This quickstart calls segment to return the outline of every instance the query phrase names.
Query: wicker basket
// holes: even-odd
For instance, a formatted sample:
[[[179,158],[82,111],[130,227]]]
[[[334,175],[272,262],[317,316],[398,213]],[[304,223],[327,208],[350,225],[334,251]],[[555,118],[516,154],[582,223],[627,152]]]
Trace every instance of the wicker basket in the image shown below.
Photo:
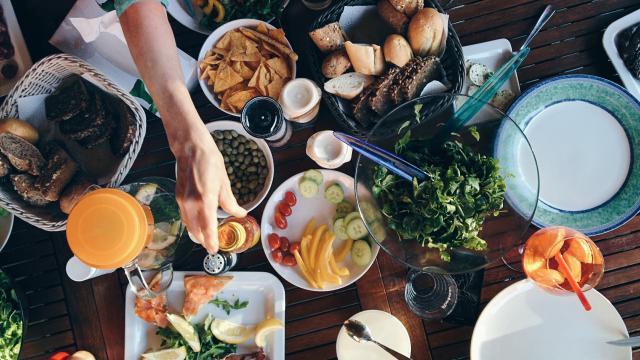
[[[96,69],[79,58],[64,54],[59,54],[46,57],[32,66],[15,86],[9,94],[0,108],[0,118],[13,117],[18,117],[18,99],[31,96],[49,94],[53,92],[65,77],[72,74],[77,74],[87,76],[96,84],[125,103],[133,112],[136,122],[136,129],[133,143],[108,183],[110,187],[117,186],[123,181],[134,161],[141,147],[146,131],[146,116],[140,105],[127,93],[100,73]],[[25,221],[39,228],[49,231],[60,231],[66,229],[67,215],[61,212],[57,202],[51,204],[45,207],[35,207],[23,201],[13,188],[10,182],[0,182],[0,205]]]
[[[448,35],[445,53],[440,59],[442,65],[445,71],[447,79],[451,86],[448,92],[455,93],[460,93],[463,85],[464,77],[464,58],[460,41],[451,23],[449,23],[448,30]],[[365,137],[370,129],[365,127],[353,118],[351,112],[345,112],[341,107],[341,102],[346,102],[335,95],[323,91],[323,98],[339,124],[347,130],[360,137]],[[338,22],[345,6],[357,6],[376,5],[378,0],[342,0],[335,3],[318,17],[311,25],[308,30],[309,31],[322,27],[333,22]],[[317,83],[323,84],[327,79],[322,75],[321,68],[322,61],[325,55],[321,53],[308,36],[307,43],[308,48],[306,52],[311,69],[312,76]],[[437,1],[433,0],[424,0],[425,7],[432,7],[443,13],[444,11]]]

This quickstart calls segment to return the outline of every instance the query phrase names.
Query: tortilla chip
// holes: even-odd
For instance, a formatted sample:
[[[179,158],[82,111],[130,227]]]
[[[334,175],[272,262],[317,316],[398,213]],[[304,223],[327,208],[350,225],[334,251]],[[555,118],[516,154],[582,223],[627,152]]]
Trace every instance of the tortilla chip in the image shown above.
[[[274,46],[266,42],[264,42],[261,44],[263,48],[267,50],[271,53],[279,57],[281,57],[286,58],[287,56],[281,52]]]
[[[265,24],[263,23],[259,23],[256,28],[256,32],[257,31],[264,34],[268,34],[269,30]]]
[[[249,89],[245,90],[236,92],[228,97],[227,102],[229,105],[239,111],[243,108],[247,101],[255,97],[260,95],[256,89]]]
[[[267,92],[270,97],[276,100],[278,100],[280,93],[285,82],[284,80],[285,79],[277,78],[270,82],[267,86]]]
[[[287,43],[283,29],[279,28],[280,29],[273,29],[269,30],[267,35],[271,38],[283,44],[288,46]]]
[[[231,38],[233,31],[228,31],[230,32],[225,33],[216,43],[214,46],[214,49],[228,49],[230,48]]]
[[[214,88],[214,93],[218,93],[222,92],[235,85],[242,82],[243,78],[237,73],[227,64],[222,64],[216,73]]]
[[[229,55],[229,59],[232,61],[243,61],[241,62],[259,61],[260,59],[260,54],[256,52],[251,53],[247,53],[241,50],[236,51],[235,48]]]
[[[251,71],[256,71],[257,69],[260,65],[262,61],[246,61],[248,62],[244,62],[247,67],[251,69],[253,70]]]
[[[283,58],[279,57],[275,57],[266,61],[266,65],[271,69],[275,71],[279,76],[283,78],[290,77],[291,75],[289,71],[289,65],[287,61]]]
[[[251,69],[243,62],[232,62],[232,67],[244,80],[248,80],[252,78],[254,74],[255,71]]]
[[[230,50],[226,49],[218,48],[214,48],[213,50],[214,54],[217,54],[223,56],[221,57],[226,57],[228,54]]]

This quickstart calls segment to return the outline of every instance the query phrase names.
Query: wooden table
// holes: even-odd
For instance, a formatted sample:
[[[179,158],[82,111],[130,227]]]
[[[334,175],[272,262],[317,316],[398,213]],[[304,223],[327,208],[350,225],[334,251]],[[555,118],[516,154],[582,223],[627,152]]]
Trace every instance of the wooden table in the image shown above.
[[[99,359],[122,360],[124,344],[124,280],[121,274],[114,273],[83,283],[75,283],[66,278],[64,267],[70,255],[63,233],[47,233],[17,220],[9,243],[0,256],[0,265],[14,276],[27,293],[30,310],[29,329],[22,355],[26,359],[46,359],[49,353],[60,350],[88,349]],[[583,73],[600,76],[620,82],[600,44],[603,31],[609,23],[639,8],[639,0],[546,0],[456,0],[445,4],[463,45],[507,37],[517,49],[546,4],[553,4],[559,11],[533,42],[531,53],[518,73],[522,88],[526,89],[540,79],[558,74]],[[369,272],[356,284],[335,292],[319,293],[300,290],[285,282],[287,306],[286,317],[286,343],[287,359],[335,359],[335,340],[342,321],[363,309],[378,309],[390,312],[402,321],[411,334],[413,359],[456,359],[468,357],[472,327],[453,326],[436,322],[424,322],[409,311],[403,300],[405,269],[382,251]],[[631,336],[640,334],[640,218],[636,217],[624,226],[596,239],[606,258],[606,273],[598,289],[612,301],[623,317]],[[31,0],[14,0],[13,4],[32,58],[36,60],[56,51],[47,42],[72,5],[74,0],[43,1]],[[128,179],[152,175],[174,177],[174,158],[168,149],[166,137],[159,119],[148,115],[147,137]],[[315,165],[304,154],[305,140],[316,130],[333,128],[336,124],[324,108],[318,121],[310,127],[296,132],[287,148],[275,150],[276,170],[274,188],[291,175]],[[293,0],[285,13],[283,26],[296,49],[306,40],[304,29],[315,15]],[[485,271],[481,303],[486,304],[496,293],[523,277],[500,264],[496,264]],[[179,47],[195,57],[204,40],[203,36],[189,30],[172,20]],[[260,247],[242,255],[237,269],[273,272]],[[221,116],[198,89],[193,94],[193,99],[204,121],[208,122]],[[199,270],[204,251],[195,251],[188,261],[177,264],[180,269]],[[299,63],[299,76],[309,76],[303,56]],[[351,166],[345,166],[341,171],[350,172]],[[633,359],[640,359],[640,352],[636,351]],[[253,213],[259,217],[261,208]]]

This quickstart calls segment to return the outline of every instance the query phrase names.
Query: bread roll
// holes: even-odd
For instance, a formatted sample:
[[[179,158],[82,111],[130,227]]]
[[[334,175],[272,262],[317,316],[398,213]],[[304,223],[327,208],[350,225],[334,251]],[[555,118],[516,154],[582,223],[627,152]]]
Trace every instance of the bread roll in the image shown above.
[[[327,56],[324,60],[322,64],[322,73],[325,77],[330,78],[334,78],[339,76],[346,72],[351,66],[351,63],[347,54],[345,50],[341,49],[333,52]]]
[[[31,125],[25,121],[15,118],[7,118],[0,120],[0,133],[6,132],[11,133],[22,138],[26,140],[32,144],[37,144],[39,137],[38,131]]]
[[[334,22],[310,32],[309,35],[321,52],[325,53],[337,50],[343,47],[346,39],[344,34],[338,22]]]
[[[397,33],[404,33],[406,29],[409,22],[409,18],[404,14],[395,9],[389,2],[388,0],[379,0],[377,6],[377,11],[380,17]]]
[[[445,32],[443,19],[435,9],[429,8],[424,8],[417,13],[410,21],[407,34],[409,43],[413,51],[414,55],[418,56],[439,55],[443,42],[447,38],[443,39]]]
[[[345,42],[345,48],[351,63],[355,71],[367,75],[373,75],[375,71],[374,54],[373,46],[367,45],[354,44],[349,41]]]
[[[413,53],[409,44],[403,36],[395,34],[387,36],[383,47],[384,53],[384,57],[386,61],[394,64],[399,67],[403,67],[413,56]]]
[[[383,49],[379,46],[374,44],[370,46],[372,46],[374,51],[374,71],[373,75],[382,75],[386,67],[385,65],[386,65],[385,59],[383,53]]]
[[[362,74],[355,72],[352,72],[343,74],[336,78],[330,80],[324,84],[324,88],[327,92],[338,96],[345,99],[350,100],[354,98],[362,92],[364,88],[370,84],[373,80],[372,76]]]
[[[388,0],[391,5],[398,11],[410,17],[414,16],[418,11],[424,7],[424,0]]]
[[[88,178],[81,174],[77,174],[72,180],[66,187],[62,193],[59,198],[59,205],[62,212],[69,215],[73,208],[82,197],[90,188],[93,184]]]

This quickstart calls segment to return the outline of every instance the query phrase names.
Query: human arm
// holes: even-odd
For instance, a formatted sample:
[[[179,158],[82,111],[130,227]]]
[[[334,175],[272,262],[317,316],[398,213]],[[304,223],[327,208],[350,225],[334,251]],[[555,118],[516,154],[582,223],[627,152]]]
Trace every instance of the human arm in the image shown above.
[[[232,192],[222,156],[198,114],[185,85],[177,54],[177,49],[164,7],[156,0],[142,0],[131,5],[119,17],[131,53],[139,72],[157,107],[164,125],[171,150],[176,158],[178,169],[176,195],[183,220],[191,235],[211,253],[218,251],[217,231],[217,209],[219,205],[227,212],[234,216],[244,217],[247,212],[237,204]]]

